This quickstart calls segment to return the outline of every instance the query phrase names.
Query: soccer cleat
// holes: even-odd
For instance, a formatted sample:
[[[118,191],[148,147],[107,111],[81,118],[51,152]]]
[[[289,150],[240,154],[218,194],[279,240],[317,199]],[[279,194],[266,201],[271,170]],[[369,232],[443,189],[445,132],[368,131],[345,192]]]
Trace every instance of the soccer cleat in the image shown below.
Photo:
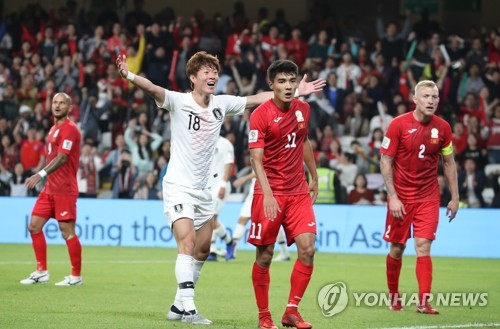
[[[228,261],[232,259],[235,259],[234,253],[235,249],[235,244],[232,242],[228,244],[226,248],[227,251],[225,256],[225,260]]]
[[[389,308],[392,311],[403,311],[403,307],[401,301],[401,300],[398,295],[399,294],[393,294],[396,295],[391,298],[392,293],[391,295],[390,293],[390,298],[389,303],[390,301]]]
[[[280,253],[272,260],[276,262],[283,261],[290,261],[290,259],[291,259],[289,254],[287,253],[280,252]]]
[[[181,322],[186,323],[197,325],[199,324],[202,325],[211,325],[213,321],[211,321],[200,314],[198,313],[191,314],[191,313],[184,312],[183,316],[182,317]]]
[[[80,276],[75,276],[69,275],[71,276],[67,276],[61,281],[54,284],[57,286],[79,286],[83,284],[83,278]]]
[[[182,319],[183,315],[184,312],[178,309],[176,306],[172,305],[171,306],[167,314],[167,320],[172,321],[179,321]]]
[[[309,323],[303,320],[301,316],[298,311],[286,312],[288,311],[286,311],[283,316],[281,322],[282,320],[282,325],[285,327],[294,327],[300,329],[308,329],[312,328],[312,324]]]
[[[278,328],[274,323],[272,319],[271,314],[268,310],[267,312],[265,312],[259,313],[259,319],[258,328],[261,329],[278,329]]]
[[[210,252],[209,256],[207,257],[206,261],[217,261],[217,254],[213,252]]]
[[[46,283],[50,280],[50,275],[48,271],[36,271],[32,273],[31,273],[29,277],[20,281],[20,283],[26,285],[30,285],[40,283]]]
[[[435,309],[428,303],[426,303],[426,304],[422,306],[418,306],[416,310],[417,313],[426,314],[436,315],[439,314],[439,311]]]

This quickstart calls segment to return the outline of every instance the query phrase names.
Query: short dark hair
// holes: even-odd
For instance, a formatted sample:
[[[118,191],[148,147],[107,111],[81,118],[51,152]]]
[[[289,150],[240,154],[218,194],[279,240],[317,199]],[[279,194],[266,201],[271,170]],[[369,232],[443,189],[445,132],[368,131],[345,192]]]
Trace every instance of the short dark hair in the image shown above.
[[[280,73],[290,74],[298,76],[298,66],[293,62],[289,60],[285,60],[281,59],[273,62],[269,67],[267,71],[267,76],[269,81],[273,81],[277,74]]]

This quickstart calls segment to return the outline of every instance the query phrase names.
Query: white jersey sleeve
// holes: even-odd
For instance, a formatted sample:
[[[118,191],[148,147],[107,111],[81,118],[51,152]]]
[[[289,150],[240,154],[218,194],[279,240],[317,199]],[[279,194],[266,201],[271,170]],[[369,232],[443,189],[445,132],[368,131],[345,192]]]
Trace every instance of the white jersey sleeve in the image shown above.
[[[211,95],[209,105],[205,108],[197,104],[193,98],[192,93],[181,93],[165,90],[165,100],[160,107],[171,112],[171,156],[164,182],[167,182],[195,189],[202,189],[212,186],[216,175],[212,170],[212,163],[216,146],[225,114],[235,115],[242,114],[246,106],[246,98],[242,97],[222,95],[218,96]]]

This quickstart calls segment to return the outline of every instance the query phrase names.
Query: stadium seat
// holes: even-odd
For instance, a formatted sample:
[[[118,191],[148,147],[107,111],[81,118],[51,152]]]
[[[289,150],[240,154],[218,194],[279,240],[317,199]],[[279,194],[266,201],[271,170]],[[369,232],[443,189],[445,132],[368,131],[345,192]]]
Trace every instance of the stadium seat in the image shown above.
[[[486,164],[484,171],[486,176],[488,176],[492,174],[494,172],[500,172],[500,164],[488,164],[487,166]]]

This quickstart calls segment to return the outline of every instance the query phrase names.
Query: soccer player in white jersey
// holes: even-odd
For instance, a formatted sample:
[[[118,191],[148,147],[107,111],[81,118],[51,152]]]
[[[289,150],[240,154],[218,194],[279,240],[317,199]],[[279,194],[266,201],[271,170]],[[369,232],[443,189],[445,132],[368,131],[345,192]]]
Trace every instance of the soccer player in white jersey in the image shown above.
[[[163,180],[163,189],[164,211],[168,219],[178,247],[178,254],[175,266],[175,274],[178,287],[174,302],[167,315],[167,320],[175,320],[195,324],[211,324],[212,322],[197,312],[194,301],[194,289],[204,263],[209,254],[211,237],[213,230],[213,208],[211,188],[214,182],[214,175],[211,171],[215,147],[225,115],[241,115],[246,108],[252,108],[272,98],[274,92],[263,92],[253,96],[241,97],[225,95],[213,96],[219,79],[220,64],[216,57],[202,51],[194,54],[186,63],[186,73],[194,91],[187,93],[174,92],[154,84],[148,79],[130,72],[124,55],[117,57],[116,64],[120,75],[150,95],[159,107],[170,112],[172,129],[171,144],[171,156],[168,168]],[[301,96],[321,90],[325,83],[324,79],[305,83],[306,78],[305,74],[298,89]]]
[[[231,189],[230,179],[234,168],[234,146],[229,140],[220,135],[216,143],[215,154],[213,161],[213,171],[216,175],[215,179],[216,181],[212,190],[212,196],[214,204],[214,229],[211,242],[210,253],[207,259],[209,261],[217,261],[217,253],[216,241],[217,237],[221,238],[226,244],[226,260],[233,259],[233,252],[234,248],[231,236],[227,234],[226,226],[218,220],[218,216],[223,207]]]

